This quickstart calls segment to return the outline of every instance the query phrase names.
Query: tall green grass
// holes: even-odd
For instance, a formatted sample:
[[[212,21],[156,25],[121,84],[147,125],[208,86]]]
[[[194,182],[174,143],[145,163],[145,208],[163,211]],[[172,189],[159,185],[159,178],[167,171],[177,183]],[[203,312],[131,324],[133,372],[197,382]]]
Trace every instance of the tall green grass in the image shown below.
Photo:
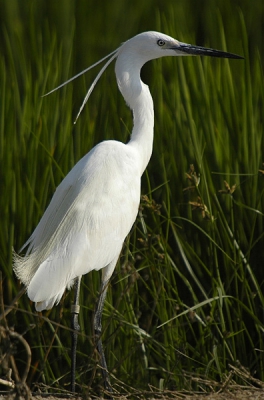
[[[228,50],[246,56],[244,61],[186,57],[157,60],[143,68],[142,77],[149,84],[155,103],[155,135],[153,156],[142,181],[142,202],[137,220],[125,244],[108,292],[103,318],[103,341],[114,388],[120,392],[185,389],[198,390],[201,386],[195,378],[200,376],[223,383],[231,370],[229,365],[245,367],[255,377],[263,381],[263,262],[263,194],[264,190],[263,167],[263,116],[264,96],[261,42],[253,26],[260,27],[264,9],[257,0],[249,10],[246,2],[241,2],[240,9],[222,2],[201,3],[201,9],[192,14],[192,1],[168,2],[168,7],[162,10],[155,1],[138,2],[132,9],[122,1],[114,7],[107,4],[103,13],[94,2],[79,1],[79,6],[64,0],[62,9],[51,2],[26,2],[24,9],[18,1],[1,3],[1,16],[0,105],[1,212],[0,253],[5,306],[10,304],[20,288],[12,270],[12,247],[18,251],[36,226],[58,184],[77,161],[99,141],[107,139],[128,140],[132,124],[130,113],[117,89],[112,67],[103,75],[76,126],[73,122],[84,95],[96,72],[92,72],[48,97],[40,96],[117,47],[120,42],[141,31],[149,29],[160,30],[185,41]],[[31,345],[33,356],[28,382],[33,390],[44,384],[54,390],[67,389],[70,379],[70,308],[72,293],[67,292],[57,307],[39,317],[25,295],[21,298],[12,313],[8,314],[6,324],[22,334]],[[100,273],[91,273],[83,277],[81,293],[80,334],[77,359],[79,390],[96,392],[101,383],[91,323],[100,284]],[[18,346],[15,357],[19,370],[23,371],[25,360],[24,348]],[[131,17],[130,27],[123,19],[124,12]],[[120,30],[112,30],[113,23],[120,23]]]

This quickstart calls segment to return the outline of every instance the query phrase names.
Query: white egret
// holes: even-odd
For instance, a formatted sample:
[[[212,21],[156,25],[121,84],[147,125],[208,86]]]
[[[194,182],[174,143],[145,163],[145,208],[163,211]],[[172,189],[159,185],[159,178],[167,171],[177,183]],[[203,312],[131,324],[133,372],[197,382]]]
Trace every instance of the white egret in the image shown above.
[[[59,185],[49,205],[35,230],[22,249],[28,247],[25,257],[14,255],[14,270],[18,278],[26,285],[29,298],[34,301],[37,311],[49,309],[59,302],[65,290],[76,283],[75,299],[73,309],[73,330],[78,331],[78,316],[79,308],[78,301],[81,276],[93,270],[102,270],[102,285],[94,319],[94,326],[102,370],[106,389],[112,391],[101,340],[101,317],[108,284],[120,254],[123,243],[137,216],[140,199],[141,177],[151,157],[153,142],[154,114],[152,98],[148,86],[141,81],[140,74],[142,66],[148,61],[166,56],[202,55],[215,57],[238,58],[242,57],[229,53],[182,43],[164,34],[156,32],[144,32],[127,41],[111,54],[97,63],[111,57],[100,71],[88,92],[79,113],[81,112],[97,81],[110,62],[116,59],[115,71],[118,86],[126,102],[133,112],[134,124],[130,140],[127,144],[112,140],[102,142],[97,145],[77,163]],[[74,390],[75,374],[75,356],[77,335],[74,335],[72,370],[72,390]],[[94,66],[94,65],[57,88],[62,86]]]

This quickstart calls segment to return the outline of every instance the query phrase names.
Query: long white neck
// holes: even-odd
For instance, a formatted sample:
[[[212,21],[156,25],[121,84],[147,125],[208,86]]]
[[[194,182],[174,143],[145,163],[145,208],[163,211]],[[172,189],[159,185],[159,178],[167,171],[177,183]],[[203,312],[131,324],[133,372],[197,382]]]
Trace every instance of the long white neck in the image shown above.
[[[121,92],[126,102],[133,112],[133,120],[134,124],[130,140],[127,146],[133,146],[138,151],[141,162],[141,173],[142,175],[151,157],[153,144],[154,118],[153,101],[148,86],[143,83],[140,78],[140,71],[143,64],[137,61],[133,55],[123,54],[121,53],[117,58],[115,70],[119,89]]]

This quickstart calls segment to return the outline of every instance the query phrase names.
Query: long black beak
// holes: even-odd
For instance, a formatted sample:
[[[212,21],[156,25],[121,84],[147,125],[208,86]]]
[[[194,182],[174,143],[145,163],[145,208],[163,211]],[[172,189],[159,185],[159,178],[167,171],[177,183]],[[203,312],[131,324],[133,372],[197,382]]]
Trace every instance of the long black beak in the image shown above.
[[[202,47],[188,44],[179,42],[178,46],[173,47],[174,50],[184,53],[186,55],[195,55],[216,57],[223,58],[242,59],[244,58],[240,56],[235,54],[217,50],[209,48]]]

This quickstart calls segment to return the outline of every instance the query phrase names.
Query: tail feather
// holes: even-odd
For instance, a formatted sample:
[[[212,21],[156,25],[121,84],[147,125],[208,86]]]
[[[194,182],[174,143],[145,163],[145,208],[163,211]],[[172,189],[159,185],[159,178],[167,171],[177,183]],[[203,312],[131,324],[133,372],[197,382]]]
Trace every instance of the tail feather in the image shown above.
[[[51,308],[54,304],[59,302],[66,288],[66,287],[70,287],[75,277],[71,267],[71,263],[67,262],[64,257],[59,258],[58,255],[52,255],[43,262],[41,264],[33,277],[30,282],[28,286],[27,291],[29,298],[36,303],[37,310],[47,308],[47,309]]]
[[[61,292],[56,295],[55,296],[45,300],[37,302],[35,302],[35,305],[36,311],[41,312],[39,311],[47,310],[51,309],[54,305],[55,304],[57,305],[59,302],[64,292],[65,288],[63,288]]]
[[[14,251],[13,252],[13,269],[17,277],[22,283],[28,287],[35,273],[38,268],[40,261],[40,254],[36,251],[28,255],[26,255],[22,257],[19,255]]]

